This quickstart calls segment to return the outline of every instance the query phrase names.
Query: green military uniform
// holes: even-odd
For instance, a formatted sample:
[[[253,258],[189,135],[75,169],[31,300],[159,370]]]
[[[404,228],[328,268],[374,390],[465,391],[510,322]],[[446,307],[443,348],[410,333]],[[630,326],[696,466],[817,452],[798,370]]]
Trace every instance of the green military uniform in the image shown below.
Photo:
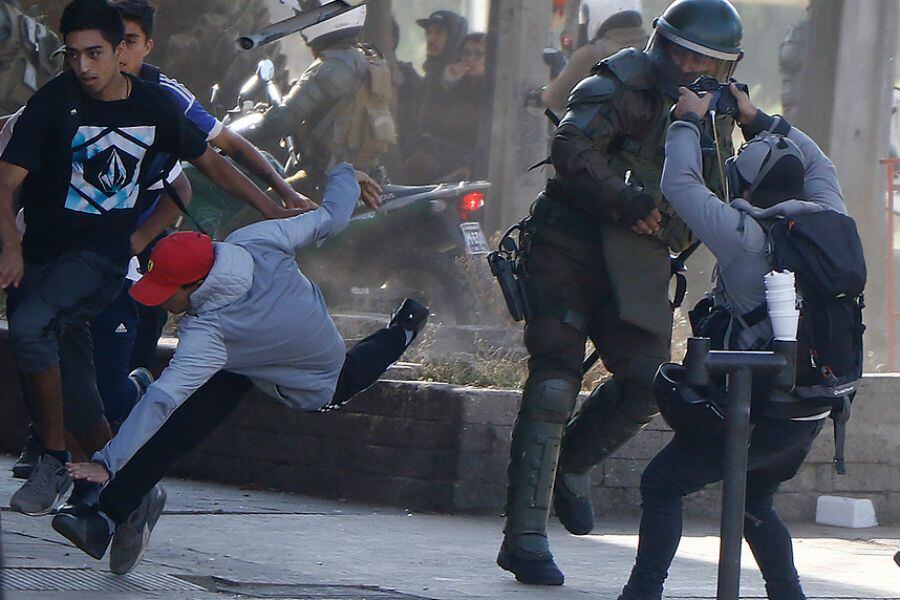
[[[396,141],[395,123],[390,110],[394,94],[391,74],[385,59],[371,47],[356,45],[345,45],[321,50],[319,59],[309,66],[284,98],[284,105],[268,110],[258,132],[253,134],[254,140],[272,134],[278,137],[294,131],[301,156],[302,166],[314,183],[320,183],[335,164],[346,161],[360,170],[372,173],[378,165],[381,157]]]
[[[554,486],[558,492],[590,506],[589,470],[629,440],[657,414],[652,384],[658,365],[669,360],[673,310],[669,299],[670,257],[692,245],[693,235],[660,193],[669,112],[677,99],[677,88],[685,76],[668,57],[661,68],[656,56],[671,56],[661,40],[654,55],[653,40],[645,53],[628,48],[600,62],[571,93],[566,114],[552,141],[551,159],[557,173],[536,201],[523,229],[519,270],[532,314],[526,317],[525,344],[530,356],[528,377],[512,437],[505,534],[497,563],[525,583],[561,584],[564,577],[554,563],[545,532]],[[740,19],[725,0],[679,0],[656,23],[656,37],[670,15],[680,23],[702,22],[703,26],[740,39]],[[703,176],[711,188],[724,198],[724,160],[732,154],[733,118],[718,115],[714,125],[705,120]],[[583,374],[582,369],[586,339],[590,337],[612,377],[596,388],[572,417]],[[629,229],[635,220],[630,203],[641,200],[640,220],[655,206],[662,215],[661,228],[652,235],[639,235]],[[701,16],[710,10],[736,22],[736,29],[710,28]],[[716,60],[729,56],[731,70],[740,57],[739,48],[731,55],[722,50],[710,50]],[[594,524],[583,529],[563,521],[572,533],[586,534]]]
[[[35,91],[58,73],[61,67],[60,59],[50,57],[61,44],[55,34],[35,20],[25,15],[14,1],[0,1],[0,114],[5,115],[16,111],[24,105]]]

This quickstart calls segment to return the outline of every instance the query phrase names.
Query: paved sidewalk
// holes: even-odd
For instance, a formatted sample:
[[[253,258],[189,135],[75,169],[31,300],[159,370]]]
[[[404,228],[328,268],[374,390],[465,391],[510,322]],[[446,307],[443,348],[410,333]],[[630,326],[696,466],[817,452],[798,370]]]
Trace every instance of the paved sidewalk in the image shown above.
[[[267,598],[371,600],[428,599],[615,599],[630,569],[637,540],[635,520],[603,523],[597,534],[580,538],[567,535],[554,520],[551,533],[554,552],[568,579],[565,587],[540,589],[515,583],[511,576],[493,566],[503,521],[499,518],[410,514],[400,510],[368,507],[272,492],[243,490],[227,486],[168,480],[169,502],[140,568],[124,578],[109,575],[105,561],[95,561],[76,550],[50,528],[50,518],[32,518],[2,509],[2,538],[5,554],[6,600],[198,599]],[[810,525],[795,525],[795,554],[809,598],[900,599],[900,572],[891,559],[900,542],[900,528],[846,530]],[[716,523],[689,523],[667,587],[667,598],[714,598],[717,550]],[[765,598],[761,581],[746,549],[743,598]],[[5,508],[18,483],[7,476],[13,459],[0,456],[0,504]]]

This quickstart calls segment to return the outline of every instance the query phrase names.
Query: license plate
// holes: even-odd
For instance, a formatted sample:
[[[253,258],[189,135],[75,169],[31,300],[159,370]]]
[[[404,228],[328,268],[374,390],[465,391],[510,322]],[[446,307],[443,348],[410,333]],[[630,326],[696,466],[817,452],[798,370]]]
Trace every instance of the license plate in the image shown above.
[[[467,253],[471,255],[477,255],[488,254],[490,250],[487,243],[487,240],[482,230],[480,223],[476,222],[465,222],[460,224],[460,228],[465,242]]]

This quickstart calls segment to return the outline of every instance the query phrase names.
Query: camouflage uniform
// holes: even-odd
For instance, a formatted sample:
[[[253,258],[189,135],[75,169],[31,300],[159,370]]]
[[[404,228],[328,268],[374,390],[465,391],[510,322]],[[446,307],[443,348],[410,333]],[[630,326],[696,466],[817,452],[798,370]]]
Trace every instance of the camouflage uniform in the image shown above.
[[[50,57],[61,45],[56,35],[40,23],[24,14],[14,0],[0,0],[0,112],[4,115],[15,112],[24,105],[35,91],[58,73],[61,67],[61,59]]]

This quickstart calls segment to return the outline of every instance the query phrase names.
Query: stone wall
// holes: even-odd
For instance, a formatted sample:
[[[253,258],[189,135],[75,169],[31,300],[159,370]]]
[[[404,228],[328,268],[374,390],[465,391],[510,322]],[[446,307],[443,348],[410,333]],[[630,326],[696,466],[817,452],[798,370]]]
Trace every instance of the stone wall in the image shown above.
[[[345,410],[328,414],[305,414],[292,411],[255,392],[248,395],[222,427],[177,465],[175,475],[402,507],[417,511],[501,513],[510,433],[518,402],[517,392],[455,387],[448,384],[383,381],[356,398]],[[848,428],[847,475],[837,476],[832,469],[833,441],[829,422],[799,474],[784,486],[777,501],[786,518],[812,520],[818,494],[834,494],[872,498],[882,524],[900,521],[900,375],[866,376]],[[659,419],[594,472],[594,496],[599,513],[638,515],[640,474],[644,465],[672,436]],[[7,344],[0,342],[0,451],[15,452],[22,443],[25,418]],[[716,516],[718,509],[718,487],[691,496],[686,505],[689,515]]]

